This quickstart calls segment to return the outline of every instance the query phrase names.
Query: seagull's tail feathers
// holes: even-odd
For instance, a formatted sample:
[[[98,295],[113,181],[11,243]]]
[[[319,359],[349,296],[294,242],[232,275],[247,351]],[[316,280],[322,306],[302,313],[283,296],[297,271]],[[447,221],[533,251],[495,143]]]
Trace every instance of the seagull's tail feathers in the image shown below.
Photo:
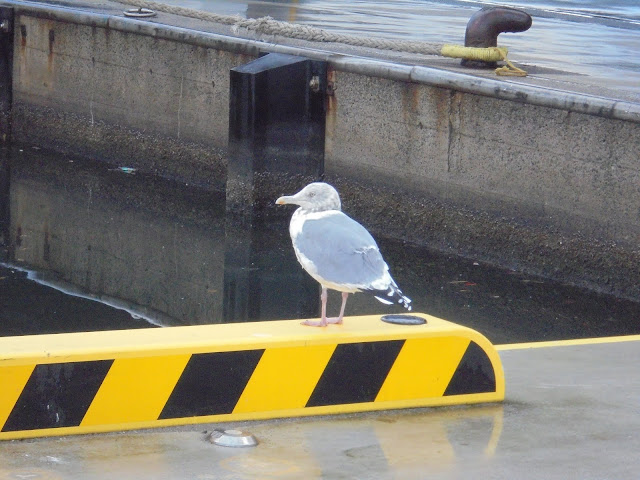
[[[394,282],[392,282],[387,291],[375,290],[374,296],[377,300],[385,304],[390,305],[396,303],[401,304],[405,308],[410,311],[412,310],[411,303],[411,299],[404,295]]]

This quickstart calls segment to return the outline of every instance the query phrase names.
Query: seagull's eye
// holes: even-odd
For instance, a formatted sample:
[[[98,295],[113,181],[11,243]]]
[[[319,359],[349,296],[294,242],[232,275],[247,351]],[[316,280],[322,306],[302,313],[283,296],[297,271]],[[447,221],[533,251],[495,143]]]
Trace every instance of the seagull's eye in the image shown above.
[[[313,197],[317,194],[316,193],[312,191],[313,192],[309,192],[309,197]]]

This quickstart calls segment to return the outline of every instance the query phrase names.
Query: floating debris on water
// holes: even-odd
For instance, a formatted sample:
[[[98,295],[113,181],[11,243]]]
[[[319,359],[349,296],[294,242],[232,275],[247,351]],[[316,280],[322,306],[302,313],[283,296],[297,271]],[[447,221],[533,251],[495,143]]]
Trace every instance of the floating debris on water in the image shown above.
[[[134,174],[137,170],[137,169],[130,167],[117,167],[119,168],[111,169],[109,170],[112,171],[119,171],[123,173],[130,174]]]

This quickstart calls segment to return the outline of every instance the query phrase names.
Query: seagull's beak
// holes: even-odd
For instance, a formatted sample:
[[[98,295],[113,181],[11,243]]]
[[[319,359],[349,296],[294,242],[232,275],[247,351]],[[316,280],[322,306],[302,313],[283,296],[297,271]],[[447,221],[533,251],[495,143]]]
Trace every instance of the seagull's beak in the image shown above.
[[[277,199],[275,203],[279,205],[289,204],[293,202],[290,201],[294,198],[291,196],[282,196]]]

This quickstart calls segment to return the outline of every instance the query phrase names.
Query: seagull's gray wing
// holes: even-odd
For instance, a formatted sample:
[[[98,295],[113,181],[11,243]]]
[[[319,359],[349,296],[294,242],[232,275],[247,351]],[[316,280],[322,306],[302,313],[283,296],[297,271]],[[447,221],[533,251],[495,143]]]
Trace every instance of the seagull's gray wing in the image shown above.
[[[388,267],[381,255],[374,239],[364,227],[343,213],[338,211],[328,213],[320,218],[309,219],[304,222],[301,231],[294,240],[294,247],[314,265],[317,275],[326,281],[341,285],[351,285],[363,290],[377,290],[385,288],[389,285],[380,286],[380,282],[388,278]]]

